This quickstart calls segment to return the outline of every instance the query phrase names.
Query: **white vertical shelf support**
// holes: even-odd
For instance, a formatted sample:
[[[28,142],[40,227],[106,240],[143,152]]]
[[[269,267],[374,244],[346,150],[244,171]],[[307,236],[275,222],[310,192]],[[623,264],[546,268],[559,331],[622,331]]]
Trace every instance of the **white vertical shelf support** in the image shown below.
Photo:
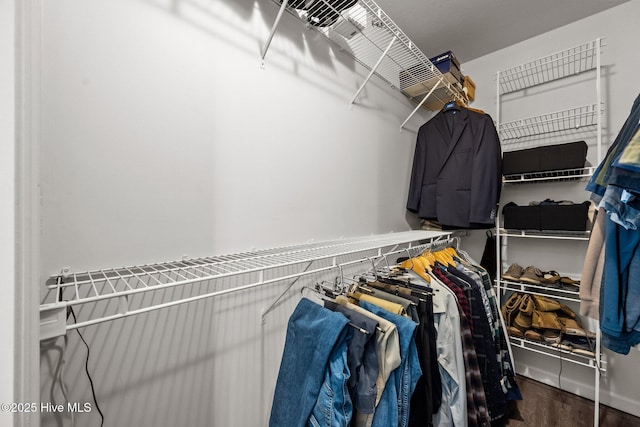
[[[281,0],[282,2],[280,6],[279,10],[274,22],[270,33],[266,41],[264,46],[261,51],[261,66],[264,67],[264,61],[266,57],[269,48],[278,26],[284,12],[288,4],[288,0]]]
[[[601,54],[604,38],[598,38],[594,40],[496,73],[496,127],[503,145],[520,142],[521,138],[536,137],[546,134],[567,132],[573,129],[593,127],[596,133],[597,159],[598,165],[602,160],[602,131]],[[501,121],[501,96],[508,93],[516,92],[595,69],[595,104],[555,112],[505,123]],[[497,262],[496,282],[499,305],[501,294],[507,291],[521,291],[536,294],[544,293],[545,289],[529,289],[524,286],[517,288],[517,284],[503,281],[500,276],[507,266],[507,240],[511,237],[528,237],[540,239],[588,240],[588,236],[566,235],[521,232],[517,234],[500,228],[500,219],[498,214],[496,220],[496,250]],[[514,339],[514,346],[545,355],[560,358],[594,369],[594,426],[599,427],[600,383],[600,376],[605,370],[601,350],[601,330],[596,323],[596,342],[594,356],[586,361],[572,359],[573,353],[568,352],[553,354],[546,350],[543,345],[522,339]],[[507,177],[505,182],[517,183],[541,181],[559,178],[574,178],[587,174],[587,168],[582,171],[568,171],[560,176],[534,176],[518,179]],[[563,299],[574,300],[567,297]]]
[[[397,39],[397,36],[394,36],[385,50],[373,67],[371,69],[368,75],[363,82],[350,102],[351,106],[353,104],[362,91],[373,75],[376,71],[383,60],[387,55],[392,46]]]
[[[439,81],[435,83],[435,84],[431,89],[423,98],[420,103],[419,103],[405,120],[400,126],[400,129],[403,129],[405,125],[415,114],[418,110],[427,100],[434,92],[438,87],[440,83],[440,81]]]
[[[602,115],[600,111],[602,108],[601,79],[601,50],[602,38],[597,38],[594,42],[594,48],[596,51],[596,103],[598,111],[597,120],[597,164],[599,165],[602,160]]]

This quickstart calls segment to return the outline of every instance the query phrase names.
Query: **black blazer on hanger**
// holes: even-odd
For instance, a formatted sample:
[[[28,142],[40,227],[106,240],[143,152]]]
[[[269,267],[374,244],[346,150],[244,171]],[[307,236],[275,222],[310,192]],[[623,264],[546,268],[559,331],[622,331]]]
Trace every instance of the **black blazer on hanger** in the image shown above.
[[[490,116],[461,108],[455,108],[441,111],[419,128],[415,151],[408,198],[407,209],[418,214],[420,218],[435,219],[443,225],[458,228],[488,228],[494,225],[501,187],[501,148],[496,129]]]

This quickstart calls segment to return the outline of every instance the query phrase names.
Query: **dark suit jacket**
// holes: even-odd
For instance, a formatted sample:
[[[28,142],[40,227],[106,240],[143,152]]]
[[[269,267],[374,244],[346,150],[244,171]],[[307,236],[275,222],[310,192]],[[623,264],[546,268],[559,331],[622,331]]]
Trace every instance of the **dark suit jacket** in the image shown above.
[[[424,125],[420,127],[416,144],[407,205],[407,209],[417,213],[420,218],[435,219],[443,225],[458,228],[487,228],[494,224],[501,187],[501,148],[496,129],[490,116],[461,108],[441,111]]]

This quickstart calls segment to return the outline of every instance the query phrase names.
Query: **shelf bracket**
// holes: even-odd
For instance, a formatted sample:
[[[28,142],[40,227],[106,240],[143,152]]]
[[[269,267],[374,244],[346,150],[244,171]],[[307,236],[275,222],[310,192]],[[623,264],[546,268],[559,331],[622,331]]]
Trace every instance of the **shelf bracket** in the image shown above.
[[[54,303],[50,304],[41,305],[40,312],[40,341],[55,338],[66,335],[66,320],[67,306],[63,303]]]
[[[289,283],[286,287],[279,295],[267,308],[262,311],[261,316],[261,321],[264,325],[266,322],[266,315],[274,309],[284,296],[297,282],[302,276],[298,276]],[[303,272],[307,272],[314,262],[312,259],[306,266],[303,270]],[[262,277],[261,280],[262,282]]]
[[[427,94],[415,108],[403,123],[401,124],[400,129],[404,128],[405,125],[417,111],[432,94],[439,85],[441,82],[439,79],[436,83]]]
[[[350,103],[352,105],[360,94],[382,61],[387,55],[392,46],[397,39],[395,34],[389,44],[380,57],[374,66],[373,66],[368,75],[352,99]]]
[[[269,48],[278,26],[285,9],[288,3],[288,0],[282,0],[280,8],[274,22],[269,36],[261,52],[261,66],[264,67],[264,61]]]

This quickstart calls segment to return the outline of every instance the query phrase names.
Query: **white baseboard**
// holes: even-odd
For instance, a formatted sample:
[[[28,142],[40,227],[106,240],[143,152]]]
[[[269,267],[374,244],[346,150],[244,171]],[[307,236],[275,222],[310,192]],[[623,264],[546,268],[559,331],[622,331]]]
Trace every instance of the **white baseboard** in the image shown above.
[[[572,393],[591,400],[595,400],[594,371],[588,368],[584,370],[589,374],[585,376],[584,380],[566,375],[561,375],[559,385],[557,372],[551,372],[532,366],[526,366],[523,364],[517,364],[517,374],[530,378],[543,383]],[[627,413],[640,417],[640,402],[629,397],[619,395],[609,390],[605,383],[605,379],[601,377],[600,398],[600,403]]]

